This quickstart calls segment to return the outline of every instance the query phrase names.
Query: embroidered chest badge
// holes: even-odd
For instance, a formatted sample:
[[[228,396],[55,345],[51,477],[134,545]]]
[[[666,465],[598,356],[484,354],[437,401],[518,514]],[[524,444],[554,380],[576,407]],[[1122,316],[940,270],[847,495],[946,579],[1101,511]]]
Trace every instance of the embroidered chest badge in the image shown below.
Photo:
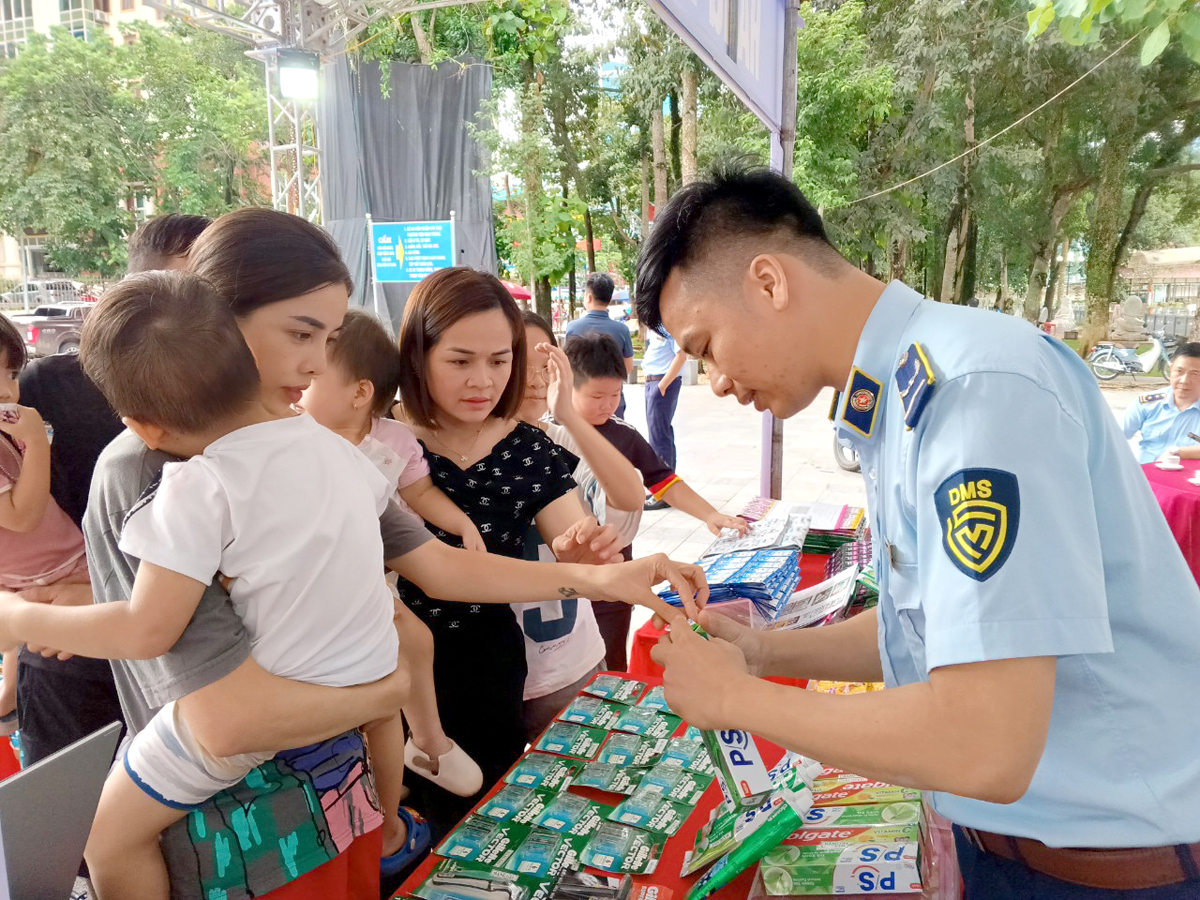
[[[960,470],[944,480],[935,492],[935,506],[942,530],[943,546],[951,562],[968,577],[983,582],[999,571],[1010,555],[1017,535],[1020,515],[1019,489],[1016,476],[1007,471],[981,468]]]

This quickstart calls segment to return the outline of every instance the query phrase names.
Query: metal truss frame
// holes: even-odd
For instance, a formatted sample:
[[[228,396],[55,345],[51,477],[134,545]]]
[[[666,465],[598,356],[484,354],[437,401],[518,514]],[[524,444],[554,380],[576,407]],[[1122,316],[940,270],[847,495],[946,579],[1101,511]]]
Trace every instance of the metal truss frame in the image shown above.
[[[475,3],[481,0],[372,0],[249,0],[246,5],[229,0],[144,0],[145,4],[170,17],[242,40],[253,48],[247,54],[264,62],[268,103],[268,127],[272,206],[320,223],[322,213],[321,156],[317,143],[316,103],[285,98],[279,92],[275,49],[303,49],[327,57],[348,45],[350,41],[376,21],[397,15]]]

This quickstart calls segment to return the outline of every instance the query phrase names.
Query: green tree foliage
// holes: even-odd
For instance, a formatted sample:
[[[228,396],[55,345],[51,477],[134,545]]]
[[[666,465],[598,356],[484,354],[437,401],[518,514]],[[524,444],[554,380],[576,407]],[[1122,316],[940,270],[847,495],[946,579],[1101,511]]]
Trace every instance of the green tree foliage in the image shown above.
[[[1028,0],[1032,8],[1027,12],[1028,38],[1034,40],[1055,24],[1063,39],[1072,45],[1081,46],[1098,43],[1107,30],[1118,29],[1124,33],[1132,32],[1140,40],[1140,63],[1144,66],[1151,64],[1162,54],[1172,39],[1177,38],[1183,50],[1193,61],[1200,62],[1200,2],[1196,0]]]
[[[109,276],[123,269],[125,238],[135,222],[126,207],[132,181],[141,184],[153,178],[150,148],[141,138],[142,129],[129,129],[138,105],[131,91],[116,86],[128,83],[127,56],[107,41],[84,42],[71,37],[64,29],[55,29],[51,37],[33,36],[19,56],[0,67],[0,159],[0,227],[12,234],[44,232],[48,256],[66,272],[93,271]]]
[[[0,228],[13,234],[42,232],[50,261],[69,273],[95,273],[108,278],[124,270],[126,238],[135,226],[134,200],[150,197],[162,210],[216,215],[238,205],[262,201],[258,178],[265,175],[262,144],[266,136],[266,104],[260,69],[244,57],[242,45],[228,37],[191,30],[159,30],[143,25],[128,43],[114,45],[103,37],[83,42],[62,29],[33,37],[16,58],[0,64],[0,154],[7,162],[0,170]]]

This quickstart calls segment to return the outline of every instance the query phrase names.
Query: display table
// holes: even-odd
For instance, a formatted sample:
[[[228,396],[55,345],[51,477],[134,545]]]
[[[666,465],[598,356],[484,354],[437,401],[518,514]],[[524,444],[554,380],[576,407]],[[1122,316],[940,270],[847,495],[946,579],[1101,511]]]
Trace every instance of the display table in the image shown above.
[[[1188,482],[1200,468],[1200,460],[1183,459],[1183,470],[1165,471],[1153,463],[1144,464],[1143,468],[1155,497],[1178,544],[1195,578],[1200,582],[1200,486]]]
[[[665,841],[659,863],[653,874],[631,876],[635,887],[629,900],[682,900],[698,875],[680,876],[685,852],[691,849],[697,832],[707,820],[711,811],[722,802],[720,788],[714,779],[677,833]],[[931,833],[929,849],[935,861],[934,868],[941,868],[947,877],[937,876],[938,885],[929,885],[924,896],[938,900],[958,900],[960,895],[957,867],[953,859],[953,843],[947,822],[930,819]],[[715,900],[740,900],[748,895],[758,867],[752,865],[746,872],[711,896]],[[442,858],[431,854],[409,877],[394,894],[393,898],[409,897],[433,871]],[[770,766],[783,756],[783,749],[757,737],[756,742],[764,761]],[[596,801],[612,804],[622,799],[616,795],[591,789],[572,787],[571,791]],[[488,791],[480,806],[506,786],[503,780]],[[640,678],[650,685],[661,685],[661,678]],[[627,677],[629,673],[604,673]],[[940,858],[946,863],[935,862]]]
[[[661,676],[663,670],[651,657],[651,652],[666,630],[655,628],[652,620],[647,622],[634,633],[629,659],[629,674],[644,680]],[[819,583],[825,579],[825,569],[829,559],[828,554],[803,553],[800,559],[801,580],[797,590],[803,589]],[[772,679],[781,683],[805,686],[804,680],[786,679]]]

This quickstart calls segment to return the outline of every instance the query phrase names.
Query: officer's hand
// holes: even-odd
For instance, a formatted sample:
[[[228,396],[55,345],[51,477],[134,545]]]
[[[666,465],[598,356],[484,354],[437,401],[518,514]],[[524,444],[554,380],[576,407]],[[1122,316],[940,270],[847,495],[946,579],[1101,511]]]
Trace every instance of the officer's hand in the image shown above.
[[[766,675],[767,657],[764,633],[748,627],[721,613],[706,610],[701,612],[698,621],[709,635],[733,644],[741,651],[748,672],[756,676]]]
[[[714,637],[705,640],[682,622],[677,622],[652,651],[652,659],[664,667],[663,681],[667,701],[672,711],[700,729],[713,729],[729,726],[734,718],[730,710],[735,709],[740,687],[749,676],[741,650],[730,642]]]

